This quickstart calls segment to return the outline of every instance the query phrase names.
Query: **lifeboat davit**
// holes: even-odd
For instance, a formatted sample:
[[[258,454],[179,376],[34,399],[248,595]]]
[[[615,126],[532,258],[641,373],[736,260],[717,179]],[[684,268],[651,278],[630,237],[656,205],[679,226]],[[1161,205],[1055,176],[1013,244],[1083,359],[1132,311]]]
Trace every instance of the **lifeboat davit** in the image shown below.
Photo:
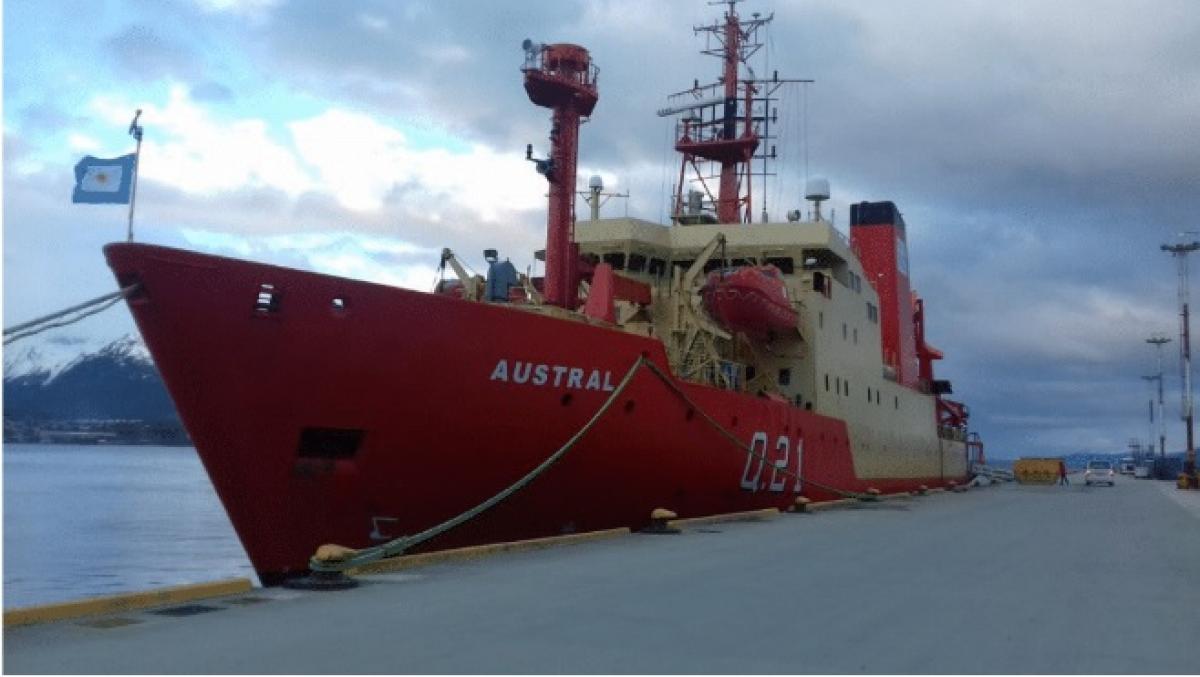
[[[797,331],[798,314],[789,301],[785,284],[779,269],[772,265],[759,266],[747,266],[711,271],[701,291],[706,311],[722,326],[730,331],[742,333],[751,338],[763,340]]]

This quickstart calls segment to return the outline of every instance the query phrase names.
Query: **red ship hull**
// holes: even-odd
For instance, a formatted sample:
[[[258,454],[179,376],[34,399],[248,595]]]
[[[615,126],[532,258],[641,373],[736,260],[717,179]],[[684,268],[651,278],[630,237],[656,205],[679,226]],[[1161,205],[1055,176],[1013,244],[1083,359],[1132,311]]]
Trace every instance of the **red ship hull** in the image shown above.
[[[318,274],[141,244],[112,244],[104,250],[120,285],[141,284],[128,305],[249,557],[265,584],[303,572],[316,547],[326,542],[361,548],[436,525],[489,498],[546,459],[590,419],[640,356],[670,372],[661,342],[578,321]],[[479,517],[421,546],[425,550],[622,526],[642,527],[657,506],[688,516],[791,505],[800,493],[816,500],[835,495],[772,471],[774,465],[821,484],[846,490],[903,490],[956,478],[863,479],[856,477],[845,423],[782,402],[663,378],[643,368],[595,427],[558,463],[523,490]],[[693,409],[672,385],[743,442],[765,453],[768,462],[754,461]]]

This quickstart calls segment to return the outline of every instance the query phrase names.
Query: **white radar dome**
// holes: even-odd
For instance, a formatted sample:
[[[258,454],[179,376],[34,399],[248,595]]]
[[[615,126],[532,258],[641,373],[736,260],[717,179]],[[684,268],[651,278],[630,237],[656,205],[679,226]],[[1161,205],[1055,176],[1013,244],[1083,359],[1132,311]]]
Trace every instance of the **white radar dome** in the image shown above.
[[[818,178],[814,178],[807,181],[805,196],[807,200],[826,200],[830,198],[830,188],[828,179]]]
[[[589,189],[598,190],[603,190],[603,181],[601,176],[597,175],[594,175],[589,178],[588,185]]]

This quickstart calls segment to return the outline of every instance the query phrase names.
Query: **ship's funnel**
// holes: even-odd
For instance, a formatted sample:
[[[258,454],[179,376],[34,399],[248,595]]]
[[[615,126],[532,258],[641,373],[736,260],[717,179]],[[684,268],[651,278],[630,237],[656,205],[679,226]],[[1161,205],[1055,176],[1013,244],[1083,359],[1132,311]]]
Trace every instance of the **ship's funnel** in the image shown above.
[[[851,205],[850,241],[858,253],[866,276],[871,282],[878,294],[882,357],[886,367],[893,367],[897,383],[915,388],[919,378],[913,302],[909,279],[905,221],[896,205],[889,201],[877,202],[863,202]]]

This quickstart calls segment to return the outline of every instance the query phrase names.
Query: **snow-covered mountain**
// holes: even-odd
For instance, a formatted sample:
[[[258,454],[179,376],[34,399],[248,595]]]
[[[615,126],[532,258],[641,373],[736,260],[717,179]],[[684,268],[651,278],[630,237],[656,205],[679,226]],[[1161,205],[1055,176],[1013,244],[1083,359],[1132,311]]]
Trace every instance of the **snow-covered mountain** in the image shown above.
[[[97,346],[95,340],[56,337],[39,341],[28,339],[5,349],[3,386],[4,396],[4,419],[15,420],[136,420],[158,422],[176,422],[178,418],[160,377],[145,346],[138,337],[127,335]]]
[[[127,360],[133,363],[140,362],[153,363],[149,353],[141,338],[134,335],[126,334],[114,340],[93,337],[71,336],[55,336],[45,339],[29,338],[4,349],[3,372],[4,380],[18,379],[45,384],[54,379],[65,370],[89,356],[103,354],[118,360]]]

